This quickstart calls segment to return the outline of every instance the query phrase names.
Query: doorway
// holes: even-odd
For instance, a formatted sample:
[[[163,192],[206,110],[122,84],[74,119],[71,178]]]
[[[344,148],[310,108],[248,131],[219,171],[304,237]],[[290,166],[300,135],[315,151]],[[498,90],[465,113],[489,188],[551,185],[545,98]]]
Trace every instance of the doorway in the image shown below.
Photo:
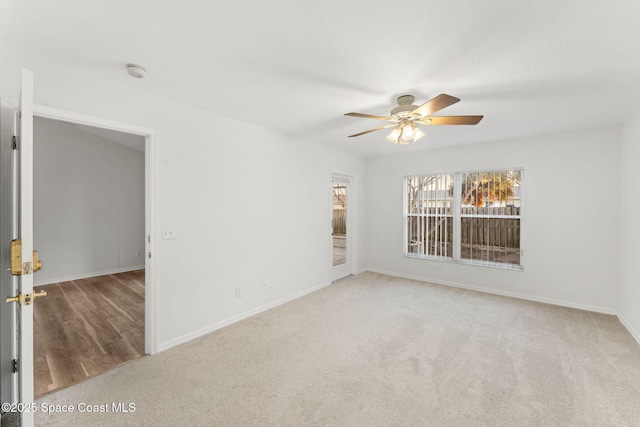
[[[36,105],[21,117],[36,117],[62,122],[77,126],[91,126],[99,130],[116,131],[138,135],[144,142],[144,222],[143,247],[141,255],[141,263],[144,267],[143,278],[136,278],[143,286],[144,354],[155,354],[157,350],[155,315],[155,260],[151,256],[154,251],[155,243],[151,231],[156,228],[155,213],[155,187],[156,149],[157,133],[152,129],[44,106]],[[33,305],[25,309],[15,304],[0,304],[2,349],[1,355],[2,381],[2,402],[33,402],[33,352],[29,349],[32,324],[22,327],[26,321],[15,313],[31,309]],[[2,99],[2,134],[2,169],[3,183],[13,183],[1,186],[2,208],[1,220],[4,241],[10,241],[15,232],[4,226],[8,219],[14,216],[18,205],[15,191],[22,186],[11,179],[5,180],[5,172],[15,170],[16,158],[13,154],[21,151],[22,136],[20,132],[19,146],[16,151],[15,137],[20,120],[17,113],[19,109],[17,102]],[[2,289],[3,297],[15,295],[20,290],[13,280],[6,279],[3,274]],[[47,270],[48,262],[43,259],[43,269],[32,276],[37,281],[41,272]],[[25,152],[29,154],[31,145],[25,135]],[[23,292],[29,292],[28,283],[22,286]],[[6,247],[10,245],[2,245],[2,253],[6,255]],[[23,71],[23,82],[29,73]],[[8,256],[2,256],[3,265]],[[32,212],[23,208],[19,212]],[[28,250],[23,245],[23,254]],[[12,151],[11,144],[12,137],[14,142]],[[42,301],[46,298],[39,298],[38,302]]]
[[[332,214],[331,221],[331,249],[332,253],[331,262],[331,280],[335,281],[352,274],[353,247],[352,243],[354,240],[353,214],[355,206],[355,192],[352,184],[355,178],[352,176],[340,173],[332,173],[331,180],[331,210]]]
[[[80,382],[144,355],[145,181],[145,137],[83,125],[35,117],[33,123],[33,210],[34,244],[45,267],[34,276],[34,290],[48,293],[34,305],[34,388],[35,398]]]

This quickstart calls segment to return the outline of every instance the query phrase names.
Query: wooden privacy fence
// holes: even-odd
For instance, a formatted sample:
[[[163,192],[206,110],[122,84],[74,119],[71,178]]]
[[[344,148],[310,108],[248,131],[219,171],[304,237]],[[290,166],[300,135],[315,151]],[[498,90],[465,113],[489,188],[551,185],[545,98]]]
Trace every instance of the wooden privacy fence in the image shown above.
[[[333,236],[346,236],[346,209],[333,209]]]
[[[470,243],[487,246],[496,246],[510,248],[520,248],[520,218],[476,218],[463,216],[461,219],[461,244]],[[515,216],[520,216],[520,207],[463,207],[461,210],[462,215]]]
[[[468,244],[509,248],[520,248],[520,218],[497,217],[471,217],[461,216],[461,241],[463,245]],[[439,208],[429,208],[429,214],[439,216],[410,216],[409,223],[411,233],[410,236],[412,241],[420,241],[423,245],[429,241],[429,246],[450,243],[453,239],[453,216],[444,216],[451,213],[451,209]],[[461,215],[484,215],[488,216],[509,215],[520,215],[520,207],[462,207]],[[418,236],[418,225],[420,225],[422,236]]]

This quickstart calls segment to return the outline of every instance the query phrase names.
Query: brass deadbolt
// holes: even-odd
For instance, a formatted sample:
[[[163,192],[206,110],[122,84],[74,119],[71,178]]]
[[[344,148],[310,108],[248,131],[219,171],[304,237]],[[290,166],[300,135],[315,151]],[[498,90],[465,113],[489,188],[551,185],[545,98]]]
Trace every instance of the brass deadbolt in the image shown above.
[[[33,259],[32,263],[22,263],[21,253],[22,249],[21,244],[21,239],[16,239],[11,242],[11,271],[12,275],[22,275],[23,273],[30,274],[37,271],[41,269],[43,263],[39,259],[37,251],[33,251]]]

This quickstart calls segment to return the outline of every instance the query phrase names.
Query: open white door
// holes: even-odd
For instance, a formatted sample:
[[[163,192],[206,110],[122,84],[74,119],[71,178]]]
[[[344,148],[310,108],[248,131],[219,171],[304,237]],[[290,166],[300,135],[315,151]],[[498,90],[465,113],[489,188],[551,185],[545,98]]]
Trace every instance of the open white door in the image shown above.
[[[12,152],[11,173],[12,186],[11,241],[1,241],[2,245],[11,246],[11,289],[18,292],[0,303],[14,306],[15,322],[12,328],[14,337],[13,342],[13,353],[17,363],[17,370],[12,375],[12,392],[11,401],[17,404],[5,412],[19,412],[20,426],[34,426],[34,409],[31,405],[34,400],[33,355],[33,303],[37,296],[33,292],[33,274],[39,267],[39,263],[33,252],[33,83],[33,75],[31,71],[23,70],[20,103],[18,110],[18,123],[15,142]],[[2,310],[6,312],[6,305]]]
[[[11,273],[11,242],[17,234],[17,230],[13,226],[16,215],[14,199],[16,176],[16,158],[13,147],[14,137],[17,133],[17,110],[3,99],[0,103],[0,263],[0,400],[3,404],[18,402],[17,385],[15,381],[16,375],[13,374],[16,355],[16,309],[14,304],[4,304],[5,299],[17,294],[17,286]],[[9,412],[11,408],[4,405],[2,409],[2,424],[12,425],[10,418],[17,418],[17,414]]]

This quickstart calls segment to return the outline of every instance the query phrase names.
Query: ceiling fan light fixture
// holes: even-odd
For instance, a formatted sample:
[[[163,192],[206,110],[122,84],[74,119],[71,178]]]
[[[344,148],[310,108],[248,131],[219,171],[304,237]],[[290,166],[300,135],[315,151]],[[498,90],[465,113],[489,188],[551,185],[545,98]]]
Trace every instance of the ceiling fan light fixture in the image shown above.
[[[415,131],[415,125],[412,123],[406,123],[402,125],[401,124],[402,130],[402,138],[406,140],[410,140],[413,139]]]
[[[398,144],[399,137],[401,136],[401,132],[399,128],[397,127],[395,127],[391,133],[387,136],[387,140],[395,144]]]
[[[403,122],[397,125],[387,137],[387,140],[395,144],[401,145],[405,145],[416,141],[426,135],[413,123],[409,122]]]
[[[406,145],[413,141],[410,139],[405,139],[401,136],[398,140],[397,144],[400,145]]]

